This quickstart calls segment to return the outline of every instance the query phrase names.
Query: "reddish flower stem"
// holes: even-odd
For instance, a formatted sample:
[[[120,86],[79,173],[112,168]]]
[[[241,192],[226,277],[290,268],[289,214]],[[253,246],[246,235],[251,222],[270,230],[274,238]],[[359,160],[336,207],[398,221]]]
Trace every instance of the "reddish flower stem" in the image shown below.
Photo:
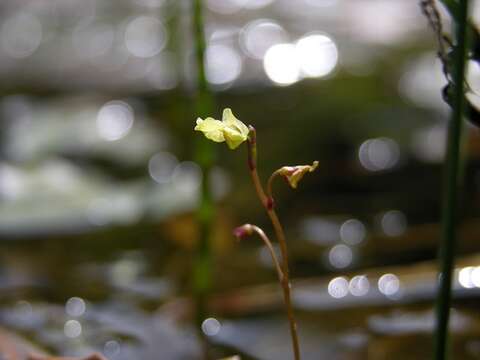
[[[268,196],[266,195],[258,175],[257,168],[257,159],[256,130],[251,126],[249,126],[250,133],[248,139],[248,163],[251,177],[258,197],[265,209],[270,219],[281,250],[282,260],[282,269],[283,277],[280,282],[282,287],[285,305],[289,322],[294,356],[294,360],[300,360],[300,352],[297,329],[291,298],[291,287],[289,277],[288,256],[288,252],[285,234],[282,226],[273,206],[274,203],[270,188]]]

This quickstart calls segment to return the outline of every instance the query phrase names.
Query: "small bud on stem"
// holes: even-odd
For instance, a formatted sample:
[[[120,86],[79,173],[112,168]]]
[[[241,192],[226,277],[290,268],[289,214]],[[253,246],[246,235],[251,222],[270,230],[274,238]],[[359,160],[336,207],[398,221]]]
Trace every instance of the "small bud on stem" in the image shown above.
[[[252,225],[250,224],[245,224],[243,225],[238,227],[233,230],[233,235],[239,240],[240,240],[245,237],[250,236],[253,234],[254,230]]]
[[[301,180],[306,173],[315,171],[318,166],[318,161],[315,161],[310,165],[285,166],[284,166],[274,172],[270,177],[268,181],[267,188],[267,197],[273,200],[272,191],[272,187],[273,181],[276,176],[282,176],[293,189],[296,189],[300,180]]]

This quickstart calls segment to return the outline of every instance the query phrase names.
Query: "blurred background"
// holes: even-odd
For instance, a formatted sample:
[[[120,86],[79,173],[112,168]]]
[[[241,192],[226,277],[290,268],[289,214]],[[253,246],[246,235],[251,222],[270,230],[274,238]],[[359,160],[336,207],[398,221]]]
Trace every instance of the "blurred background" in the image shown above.
[[[236,243],[230,229],[247,221],[272,231],[250,183],[244,147],[234,152],[219,144],[210,184],[217,206],[213,242],[213,285],[203,326],[194,326],[192,312],[191,270],[196,238],[195,215],[203,172],[195,162],[194,103],[195,67],[190,0],[1,0],[0,11],[0,343],[13,342],[61,355],[82,356],[97,350],[111,360],[136,359],[201,359],[205,345],[199,340],[202,333],[213,359],[240,353],[243,359],[290,359],[290,339],[280,291],[267,249],[255,238]],[[296,309],[304,359],[426,359],[431,351],[443,160],[449,109],[440,96],[445,81],[436,54],[435,39],[415,0],[205,0],[206,74],[218,106],[213,116],[220,119],[222,108],[231,107],[238,118],[257,127],[260,175],[265,179],[279,166],[320,162],[318,171],[307,176],[295,192],[279,181],[275,186],[278,210],[287,230]],[[475,127],[466,128],[463,201],[451,324],[455,354],[460,359],[480,359],[480,170],[480,134]],[[480,69],[474,63],[469,67],[470,86],[480,89]],[[475,6],[473,17],[480,20],[480,6]]]

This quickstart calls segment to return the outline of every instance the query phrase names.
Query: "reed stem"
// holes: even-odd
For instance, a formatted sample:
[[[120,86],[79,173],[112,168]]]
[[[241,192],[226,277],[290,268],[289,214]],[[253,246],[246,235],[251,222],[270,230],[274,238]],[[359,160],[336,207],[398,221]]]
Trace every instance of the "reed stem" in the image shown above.
[[[458,206],[461,167],[460,154],[463,117],[465,102],[464,88],[467,48],[467,32],[468,0],[459,0],[455,22],[456,26],[456,48],[454,54],[454,60],[453,77],[454,89],[451,120],[449,124],[444,179],[442,219],[442,235],[439,253],[440,277],[436,306],[436,326],[434,354],[436,360],[445,360],[449,358],[449,338],[448,327],[451,303],[452,276],[454,267],[454,261],[457,236]]]
[[[206,306],[206,298],[210,292],[212,279],[211,268],[212,256],[210,242],[212,231],[212,225],[214,217],[214,204],[209,185],[210,171],[214,161],[215,154],[214,149],[211,143],[202,138],[197,138],[194,149],[195,153],[194,159],[200,167],[203,175],[200,190],[200,196],[199,203],[196,214],[199,234],[197,247],[195,251],[192,271],[193,291],[195,297],[196,311],[196,320],[198,327],[206,317],[207,313]],[[202,0],[192,0],[193,14],[193,31],[195,50],[195,62],[197,78],[195,98],[195,108],[198,115],[203,117],[213,112],[214,102],[213,97],[209,89],[206,77],[205,68],[205,52],[206,46],[204,32],[204,24],[203,17]]]

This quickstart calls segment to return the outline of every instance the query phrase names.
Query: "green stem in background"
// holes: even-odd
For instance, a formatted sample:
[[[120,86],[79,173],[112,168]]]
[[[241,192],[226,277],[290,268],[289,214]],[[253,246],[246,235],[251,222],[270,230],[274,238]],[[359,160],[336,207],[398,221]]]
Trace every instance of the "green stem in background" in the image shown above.
[[[453,80],[454,86],[452,119],[449,123],[443,195],[442,224],[442,236],[439,255],[440,267],[440,283],[437,297],[436,310],[435,359],[444,360],[448,358],[448,329],[451,301],[452,276],[454,266],[455,246],[457,235],[456,227],[457,223],[461,167],[460,154],[464,107],[465,103],[464,86],[467,49],[467,32],[468,0],[460,0],[458,4],[458,12],[455,19],[456,27],[456,48],[454,54]]]
[[[211,265],[212,259],[210,241],[212,233],[212,225],[214,217],[214,205],[211,192],[209,186],[210,170],[214,160],[215,155],[213,145],[203,138],[197,138],[195,146],[195,160],[201,168],[203,175],[200,190],[200,197],[197,212],[197,218],[199,233],[198,242],[193,265],[193,292],[195,297],[196,307],[196,321],[198,326],[206,317],[206,299],[211,287]],[[192,0],[193,14],[193,30],[195,50],[197,81],[197,87],[195,103],[196,113],[202,117],[213,112],[214,103],[212,94],[209,90],[205,70],[205,63],[204,63],[206,43],[205,43],[202,0]]]
[[[294,360],[300,360],[300,351],[296,321],[294,315],[291,299],[291,287],[289,277],[288,254],[286,239],[283,228],[274,209],[274,203],[271,197],[266,195],[258,175],[257,168],[257,159],[256,130],[251,126],[249,126],[250,133],[248,139],[248,163],[251,176],[257,195],[265,209],[272,223],[277,239],[279,243],[282,257],[282,269],[283,277],[281,282],[284,298],[285,305],[289,322],[294,356]]]

